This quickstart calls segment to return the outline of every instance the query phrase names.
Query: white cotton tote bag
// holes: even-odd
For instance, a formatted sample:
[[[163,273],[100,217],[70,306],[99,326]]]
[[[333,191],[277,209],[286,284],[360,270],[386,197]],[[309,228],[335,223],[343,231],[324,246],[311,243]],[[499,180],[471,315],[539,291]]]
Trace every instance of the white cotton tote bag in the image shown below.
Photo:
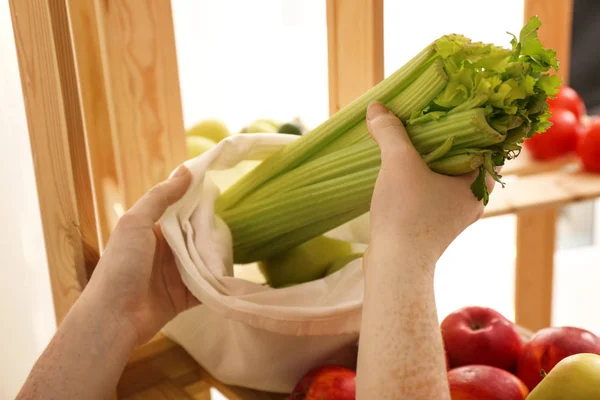
[[[355,260],[339,271],[322,279],[286,288],[276,289],[234,275],[231,234],[225,223],[215,215],[213,205],[223,186],[227,186],[261,160],[299,137],[280,134],[236,134],[218,143],[214,148],[185,163],[194,176],[186,195],[166,211],[160,222],[165,237],[173,252],[184,283],[202,304],[179,315],[162,330],[165,334],[180,345],[214,377],[226,384],[279,393],[290,393],[297,382],[308,370],[325,363],[336,363],[348,366],[355,366],[363,293],[362,259]],[[368,215],[331,231],[329,236],[364,244],[368,236]],[[249,266],[235,266],[239,271]]]

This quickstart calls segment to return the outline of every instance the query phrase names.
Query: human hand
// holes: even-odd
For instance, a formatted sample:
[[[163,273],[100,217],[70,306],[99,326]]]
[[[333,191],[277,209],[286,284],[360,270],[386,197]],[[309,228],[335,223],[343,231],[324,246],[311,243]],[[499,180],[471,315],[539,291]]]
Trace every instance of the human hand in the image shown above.
[[[172,253],[157,222],[168,207],[182,197],[191,182],[191,172],[181,165],[170,178],[155,186],[121,217],[84,293],[90,292],[89,296],[95,296],[96,302],[109,309],[114,318],[129,324],[135,331],[138,345],[145,343],[155,335],[162,327],[179,313],[199,303],[183,283]]]
[[[381,103],[372,103],[367,111],[367,122],[370,133],[381,149],[382,166],[376,183],[372,200],[370,217],[371,227],[371,246],[389,250],[400,246],[426,258],[427,265],[434,265],[452,241],[464,230],[482,216],[484,209],[482,202],[477,200],[469,188],[476,177],[477,172],[457,177],[446,176],[431,171],[412,144],[400,120]],[[486,183],[491,194],[494,186],[494,182],[488,175]]]

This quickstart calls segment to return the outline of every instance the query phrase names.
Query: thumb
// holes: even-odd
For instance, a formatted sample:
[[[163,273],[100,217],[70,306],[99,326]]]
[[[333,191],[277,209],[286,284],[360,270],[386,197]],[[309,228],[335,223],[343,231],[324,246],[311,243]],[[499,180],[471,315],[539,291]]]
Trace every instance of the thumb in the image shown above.
[[[386,162],[386,159],[401,157],[406,161],[418,162],[423,163],[422,159],[412,144],[402,123],[395,114],[390,111],[382,104],[378,102],[372,102],[369,106],[367,112],[367,124],[370,134],[380,147],[382,155],[382,163]]]
[[[168,179],[160,183],[155,186],[133,205],[127,214],[138,217],[142,220],[147,220],[148,224],[153,224],[159,220],[169,206],[173,204],[183,196],[188,188],[192,178],[191,173],[184,165],[180,165]]]

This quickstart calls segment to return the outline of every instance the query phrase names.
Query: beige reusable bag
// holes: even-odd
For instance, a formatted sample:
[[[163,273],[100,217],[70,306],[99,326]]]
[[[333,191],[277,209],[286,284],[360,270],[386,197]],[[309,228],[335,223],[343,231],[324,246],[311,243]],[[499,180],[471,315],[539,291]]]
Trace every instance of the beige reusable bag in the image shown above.
[[[202,304],[181,314],[164,328],[164,333],[179,344],[211,374],[224,383],[261,390],[284,393],[290,392],[302,375],[312,368],[328,362],[351,366],[356,362],[356,344],[358,336],[363,295],[362,259],[355,260],[339,271],[322,279],[286,288],[274,289],[262,284],[234,276],[231,235],[225,223],[215,215],[213,206],[223,184],[229,184],[248,170],[248,164],[255,164],[299,137],[280,134],[238,134],[220,142],[217,146],[200,156],[185,163],[193,175],[192,185],[182,199],[170,207],[160,221],[164,236],[172,249],[183,280],[192,293]],[[369,236],[364,230],[364,218],[336,229],[330,235],[359,243]]]

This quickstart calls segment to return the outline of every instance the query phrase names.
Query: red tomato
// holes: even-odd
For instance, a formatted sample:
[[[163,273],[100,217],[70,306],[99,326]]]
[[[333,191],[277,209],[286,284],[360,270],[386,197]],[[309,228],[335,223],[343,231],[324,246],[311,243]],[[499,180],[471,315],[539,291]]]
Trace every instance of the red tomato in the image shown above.
[[[559,92],[554,99],[548,98],[547,102],[552,109],[563,108],[569,110],[574,113],[578,120],[579,120],[586,115],[586,107],[582,99],[576,91],[568,86],[564,85],[559,88]]]
[[[596,118],[591,120],[585,128],[577,147],[577,153],[585,170],[592,172],[600,172],[600,118]]]
[[[570,153],[576,150],[580,126],[576,117],[571,111],[564,109],[554,109],[550,118],[553,126],[545,132],[540,134],[536,134],[530,139],[525,140],[524,145],[533,158],[540,160],[550,160]]]

